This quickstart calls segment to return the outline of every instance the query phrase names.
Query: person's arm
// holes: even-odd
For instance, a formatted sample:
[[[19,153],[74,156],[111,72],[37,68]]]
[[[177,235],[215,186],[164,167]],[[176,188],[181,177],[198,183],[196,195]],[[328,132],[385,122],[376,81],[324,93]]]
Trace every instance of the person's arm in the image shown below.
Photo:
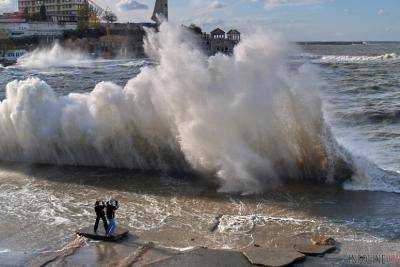
[[[117,200],[116,203],[116,207],[115,205],[116,211],[119,207],[119,204]]]

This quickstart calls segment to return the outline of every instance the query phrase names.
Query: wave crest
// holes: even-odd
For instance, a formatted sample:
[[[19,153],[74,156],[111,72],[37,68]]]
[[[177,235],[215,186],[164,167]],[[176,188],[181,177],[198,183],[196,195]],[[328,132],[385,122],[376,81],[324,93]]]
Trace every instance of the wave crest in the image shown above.
[[[347,64],[368,63],[377,63],[387,61],[398,61],[400,58],[397,54],[393,53],[388,53],[390,54],[386,54],[374,56],[360,56],[338,55],[340,56],[334,55],[325,55],[318,59],[314,59],[314,62],[318,63],[327,64]]]
[[[207,58],[179,27],[163,24],[158,34],[149,32],[145,50],[160,64],[146,67],[123,88],[108,82],[99,83],[92,92],[85,94],[74,93],[59,97],[45,82],[32,78],[22,81],[15,81],[7,84],[7,98],[0,103],[0,159],[46,163],[170,170],[191,170],[214,175],[220,179],[222,191],[252,192],[276,186],[284,179],[327,179],[334,160],[324,136],[324,125],[319,98],[315,94],[316,78],[310,69],[302,68],[298,74],[289,73],[285,60],[287,50],[280,40],[272,35],[259,32],[240,43],[231,57],[220,54]]]
[[[26,54],[17,60],[17,67],[25,68],[44,69],[50,68],[73,67],[88,67],[91,65],[91,61],[88,56],[78,51],[77,51],[62,47],[57,41],[51,49],[45,48],[41,49],[37,49],[31,52]]]

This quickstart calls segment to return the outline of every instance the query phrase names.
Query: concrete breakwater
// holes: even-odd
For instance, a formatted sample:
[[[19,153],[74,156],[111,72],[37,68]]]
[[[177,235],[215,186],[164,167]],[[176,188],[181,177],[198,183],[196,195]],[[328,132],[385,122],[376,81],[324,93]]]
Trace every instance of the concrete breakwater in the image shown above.
[[[77,49],[90,54],[93,54],[98,57],[109,58],[113,58],[117,57],[124,58],[139,57],[144,56],[144,48],[143,46],[146,33],[144,26],[140,24],[113,24],[108,27],[104,27],[98,30],[88,31],[83,33],[73,32],[66,33],[62,39],[61,44],[72,49]]]
[[[144,56],[143,42],[146,32],[144,27],[154,27],[151,24],[146,26],[139,24],[111,24],[108,26],[103,26],[97,29],[87,30],[83,32],[73,31],[66,31],[61,37],[55,38],[45,38],[41,36],[34,36],[19,38],[12,38],[5,36],[0,36],[0,64],[7,66],[15,63],[18,57],[14,57],[12,52],[19,51],[29,52],[38,49],[50,46],[57,42],[64,47],[74,50],[77,50],[91,55],[95,57],[106,58],[125,58],[140,57]]]

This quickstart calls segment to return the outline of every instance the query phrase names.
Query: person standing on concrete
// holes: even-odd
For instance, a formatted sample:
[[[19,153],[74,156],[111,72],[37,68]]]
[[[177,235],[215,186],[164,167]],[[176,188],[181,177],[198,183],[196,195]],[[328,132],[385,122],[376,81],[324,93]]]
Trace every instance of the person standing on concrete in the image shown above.
[[[107,233],[108,227],[107,218],[106,220],[105,211],[104,212],[105,208],[106,207],[103,201],[99,201],[99,200],[95,202],[95,209],[94,207],[96,214],[96,221],[94,227],[94,232],[97,233],[98,228],[100,219],[102,219],[104,228],[106,233]]]
[[[108,225],[107,236],[111,236],[114,234],[116,226],[115,217],[115,211],[119,208],[119,204],[118,201],[110,199],[106,204],[106,216],[108,221]]]

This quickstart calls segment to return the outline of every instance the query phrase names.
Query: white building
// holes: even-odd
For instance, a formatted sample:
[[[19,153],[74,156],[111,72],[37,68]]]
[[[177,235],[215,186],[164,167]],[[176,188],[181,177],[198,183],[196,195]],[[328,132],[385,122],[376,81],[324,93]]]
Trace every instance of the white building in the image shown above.
[[[31,23],[24,22],[20,23],[0,23],[0,30],[3,30],[9,33],[11,38],[20,38],[31,37],[35,36],[43,38],[53,38],[61,37],[65,31],[74,30],[76,29],[76,24],[72,23],[70,24],[64,23],[66,24],[61,24],[49,22],[43,22]]]
[[[27,51],[25,50],[9,50],[4,53],[4,59],[11,62],[16,61],[21,57],[27,53]]]
[[[84,4],[88,4],[91,10],[98,15],[105,11],[92,0],[18,0],[18,8],[20,13],[23,13],[27,11],[31,15],[39,12],[42,5],[46,8],[46,13],[49,20],[55,22],[78,22],[78,11]]]

